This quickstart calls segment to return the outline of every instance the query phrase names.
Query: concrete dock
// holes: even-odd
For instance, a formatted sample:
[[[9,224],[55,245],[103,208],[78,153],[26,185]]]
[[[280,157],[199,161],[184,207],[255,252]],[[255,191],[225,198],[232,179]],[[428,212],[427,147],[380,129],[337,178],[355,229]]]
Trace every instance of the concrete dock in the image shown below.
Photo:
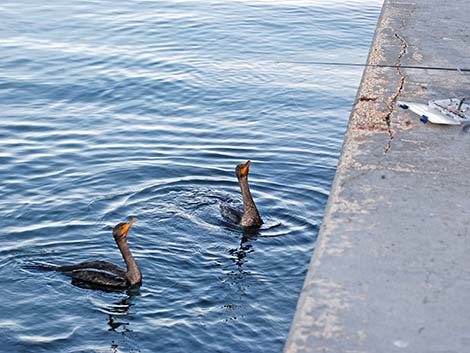
[[[470,134],[458,126],[441,126],[420,122],[419,117],[396,106],[397,99],[426,103],[429,99],[470,97],[470,55],[470,0],[419,0],[413,1],[387,0],[383,7],[368,60],[369,65],[384,65],[389,67],[368,66],[365,70],[351,117],[336,175],[322,226],[285,349],[285,353],[304,352],[359,352],[376,353],[399,352],[428,353],[469,353],[470,349]]]

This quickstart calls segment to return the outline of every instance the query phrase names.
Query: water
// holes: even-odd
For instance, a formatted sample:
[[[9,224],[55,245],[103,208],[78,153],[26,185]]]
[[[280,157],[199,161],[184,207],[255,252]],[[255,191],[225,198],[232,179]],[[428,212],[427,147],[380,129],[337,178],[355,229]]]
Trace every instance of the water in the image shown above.
[[[381,5],[380,1],[114,1],[61,1],[33,2],[5,0],[0,5],[0,195],[1,242],[0,247],[0,352],[280,352],[286,339],[326,203],[349,114],[363,69],[359,68],[319,66],[300,62],[315,60],[365,62]],[[68,277],[53,273],[39,273],[22,267],[31,260],[62,264],[94,259],[123,263],[111,236],[112,226],[135,215],[139,219],[128,235],[130,246],[143,272],[143,286],[136,292],[104,292],[72,286]],[[237,163],[252,159],[250,182],[254,197],[266,222],[258,234],[246,235],[221,221],[218,206],[221,201],[241,201],[234,170]]]

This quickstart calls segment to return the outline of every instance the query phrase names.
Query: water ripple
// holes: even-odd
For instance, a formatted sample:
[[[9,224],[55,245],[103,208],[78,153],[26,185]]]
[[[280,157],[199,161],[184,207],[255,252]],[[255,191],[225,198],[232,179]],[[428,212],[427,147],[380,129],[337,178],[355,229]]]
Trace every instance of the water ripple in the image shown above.
[[[207,1],[180,0],[119,2],[115,1],[32,2],[5,0],[0,5],[3,28],[0,40],[0,105],[3,113],[0,122],[0,212],[3,234],[0,246],[0,279],[2,283],[0,334],[3,351],[66,352],[274,352],[282,350],[318,231],[334,174],[344,132],[362,69],[318,67],[306,61],[340,61],[347,57],[365,63],[381,1],[301,0],[286,1],[256,0]],[[59,273],[37,271],[26,266],[31,261],[61,264],[100,259],[124,265],[111,233],[115,223],[138,217],[128,236],[129,245],[144,275],[142,288],[126,292],[95,291],[71,285],[69,278]],[[236,164],[251,159],[250,186],[265,223],[257,232],[248,232],[221,219],[219,204],[226,201],[241,207],[242,200],[234,171]]]

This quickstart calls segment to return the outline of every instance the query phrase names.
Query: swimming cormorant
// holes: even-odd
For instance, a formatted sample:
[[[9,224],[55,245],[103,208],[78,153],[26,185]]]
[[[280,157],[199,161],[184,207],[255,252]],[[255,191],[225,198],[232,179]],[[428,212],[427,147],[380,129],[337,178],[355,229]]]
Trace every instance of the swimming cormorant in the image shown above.
[[[107,261],[92,261],[69,265],[60,266],[45,264],[36,264],[29,267],[46,270],[50,270],[63,273],[72,277],[72,280],[88,285],[102,287],[117,289],[125,289],[136,286],[140,286],[142,279],[142,274],[140,269],[132,255],[129,249],[127,241],[127,234],[132,225],[138,220],[134,217],[129,223],[120,223],[115,226],[113,230],[113,235],[117,245],[127,266],[127,270]]]
[[[248,174],[251,161],[247,161],[238,165],[235,170],[236,174],[242,194],[243,202],[243,211],[233,208],[231,205],[224,203],[220,205],[220,209],[223,216],[232,222],[240,225],[243,227],[260,227],[263,223],[250,191],[248,183]]]

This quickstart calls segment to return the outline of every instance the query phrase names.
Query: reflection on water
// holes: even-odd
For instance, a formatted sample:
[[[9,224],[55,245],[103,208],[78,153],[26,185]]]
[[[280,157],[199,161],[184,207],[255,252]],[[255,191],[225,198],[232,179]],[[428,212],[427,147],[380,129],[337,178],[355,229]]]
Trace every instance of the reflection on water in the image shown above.
[[[300,61],[341,61],[346,56],[365,63],[381,1],[338,0],[286,1],[257,0],[197,1],[74,1],[45,1],[3,0],[0,5],[2,32],[0,39],[0,217],[2,221],[2,240],[0,244],[0,280],[3,289],[0,304],[0,352],[281,352],[286,337],[325,207],[349,113],[363,69],[355,67],[317,67]],[[100,259],[125,266],[112,236],[112,226],[133,216],[139,218],[128,237],[129,246],[143,273],[143,285],[137,293],[96,290],[70,285],[70,278],[54,272],[34,273],[21,265],[34,261],[60,265]],[[223,222],[218,206],[223,202],[242,204],[234,167],[250,158],[250,188],[265,223],[254,235]]]
[[[131,289],[124,294],[120,300],[110,305],[106,305],[106,307],[102,309],[103,313],[107,313],[107,324],[109,327],[107,331],[122,335],[126,335],[133,332],[132,328],[130,327],[130,323],[127,319],[130,310],[133,305],[134,298],[139,296],[139,292],[135,289]],[[119,345],[114,338],[110,346],[112,352],[120,352]]]
[[[108,319],[109,331],[117,332],[123,334],[132,331],[128,328],[129,322],[122,321],[127,314],[130,308],[133,304],[131,303],[132,295],[126,295],[126,296],[110,308],[109,309]]]
[[[248,254],[249,253],[254,251],[253,247],[254,246],[248,242],[250,242],[250,238],[244,234],[243,234],[241,238],[240,244],[237,248],[231,249],[230,248],[229,253],[233,256],[232,260],[234,261],[238,268],[239,272],[242,272],[242,267],[245,258]],[[250,234],[251,237],[253,237],[253,234]]]

